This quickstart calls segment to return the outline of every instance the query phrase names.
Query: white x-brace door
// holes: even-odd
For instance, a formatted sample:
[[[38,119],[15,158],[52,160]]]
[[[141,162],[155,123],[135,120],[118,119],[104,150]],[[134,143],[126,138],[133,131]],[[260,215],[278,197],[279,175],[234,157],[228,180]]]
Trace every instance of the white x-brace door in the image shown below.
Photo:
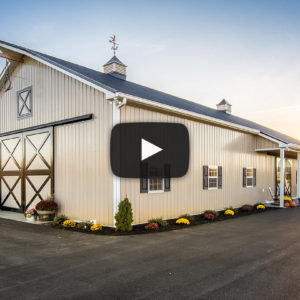
[[[16,135],[8,136],[0,138],[0,208],[23,212],[27,209],[35,206],[37,202],[53,194],[53,128],[46,128]]]

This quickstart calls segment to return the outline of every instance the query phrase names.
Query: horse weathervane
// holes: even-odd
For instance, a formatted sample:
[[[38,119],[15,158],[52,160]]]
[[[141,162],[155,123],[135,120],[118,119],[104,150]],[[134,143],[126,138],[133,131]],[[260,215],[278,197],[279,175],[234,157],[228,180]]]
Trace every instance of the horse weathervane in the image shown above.
[[[111,35],[109,42],[113,44],[113,47],[112,45],[111,50],[113,50],[114,54],[114,57],[117,49],[118,51],[118,47],[119,45],[120,44],[116,43],[116,37],[114,34],[112,37]]]

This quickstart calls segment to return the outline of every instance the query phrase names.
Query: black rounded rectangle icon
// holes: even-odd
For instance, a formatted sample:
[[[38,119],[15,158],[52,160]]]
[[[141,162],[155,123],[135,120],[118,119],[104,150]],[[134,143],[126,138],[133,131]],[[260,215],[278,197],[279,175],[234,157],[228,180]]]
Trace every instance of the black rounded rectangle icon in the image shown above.
[[[158,169],[168,170],[168,177],[182,177],[187,173],[189,166],[189,134],[185,125],[178,123],[154,123],[122,123],[114,126],[111,133],[110,150],[110,156],[112,172],[117,176],[128,178],[142,178],[150,174],[145,174],[145,165],[152,166]],[[163,174],[159,176],[165,176]]]

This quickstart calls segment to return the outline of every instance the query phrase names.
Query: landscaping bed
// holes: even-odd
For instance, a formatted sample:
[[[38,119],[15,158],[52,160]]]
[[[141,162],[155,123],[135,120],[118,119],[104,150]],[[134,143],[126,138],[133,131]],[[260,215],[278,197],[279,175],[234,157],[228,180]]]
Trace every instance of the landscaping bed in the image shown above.
[[[279,209],[276,207],[266,207],[263,209],[255,209],[253,205],[249,211],[242,210],[244,206],[238,209],[234,209],[230,208],[226,210],[215,212],[213,212],[217,215],[213,217],[213,220],[207,218],[207,213],[196,215],[191,216],[187,215],[174,219],[165,220],[155,219],[165,223],[164,226],[159,225],[158,223],[149,221],[148,223],[136,225],[133,225],[131,231],[116,231],[115,228],[103,226],[101,226],[101,229],[93,231],[90,228],[90,224],[86,224],[89,222],[83,222],[84,226],[79,226],[79,228],[77,223],[72,227],[67,227],[63,226],[63,222],[57,222],[50,225],[54,227],[63,230],[68,230],[80,232],[93,234],[108,235],[123,235],[144,234],[167,231],[176,230],[193,226],[199,225],[232,219],[255,214],[263,214],[269,211]],[[188,220],[189,224],[178,224],[178,220]],[[146,229],[145,227],[149,226],[149,224],[156,224],[158,225],[153,225],[154,229]],[[224,213],[227,211],[235,212],[233,215]]]

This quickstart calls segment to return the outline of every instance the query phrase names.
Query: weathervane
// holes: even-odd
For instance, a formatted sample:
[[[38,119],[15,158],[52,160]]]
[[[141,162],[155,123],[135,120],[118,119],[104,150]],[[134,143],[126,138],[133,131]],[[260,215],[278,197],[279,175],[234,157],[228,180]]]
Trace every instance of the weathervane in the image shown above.
[[[116,37],[114,34],[112,37],[111,35],[109,42],[113,44],[113,47],[112,45],[111,50],[113,50],[114,54],[114,57],[117,49],[118,51],[118,47],[119,45],[120,44],[116,43]]]

